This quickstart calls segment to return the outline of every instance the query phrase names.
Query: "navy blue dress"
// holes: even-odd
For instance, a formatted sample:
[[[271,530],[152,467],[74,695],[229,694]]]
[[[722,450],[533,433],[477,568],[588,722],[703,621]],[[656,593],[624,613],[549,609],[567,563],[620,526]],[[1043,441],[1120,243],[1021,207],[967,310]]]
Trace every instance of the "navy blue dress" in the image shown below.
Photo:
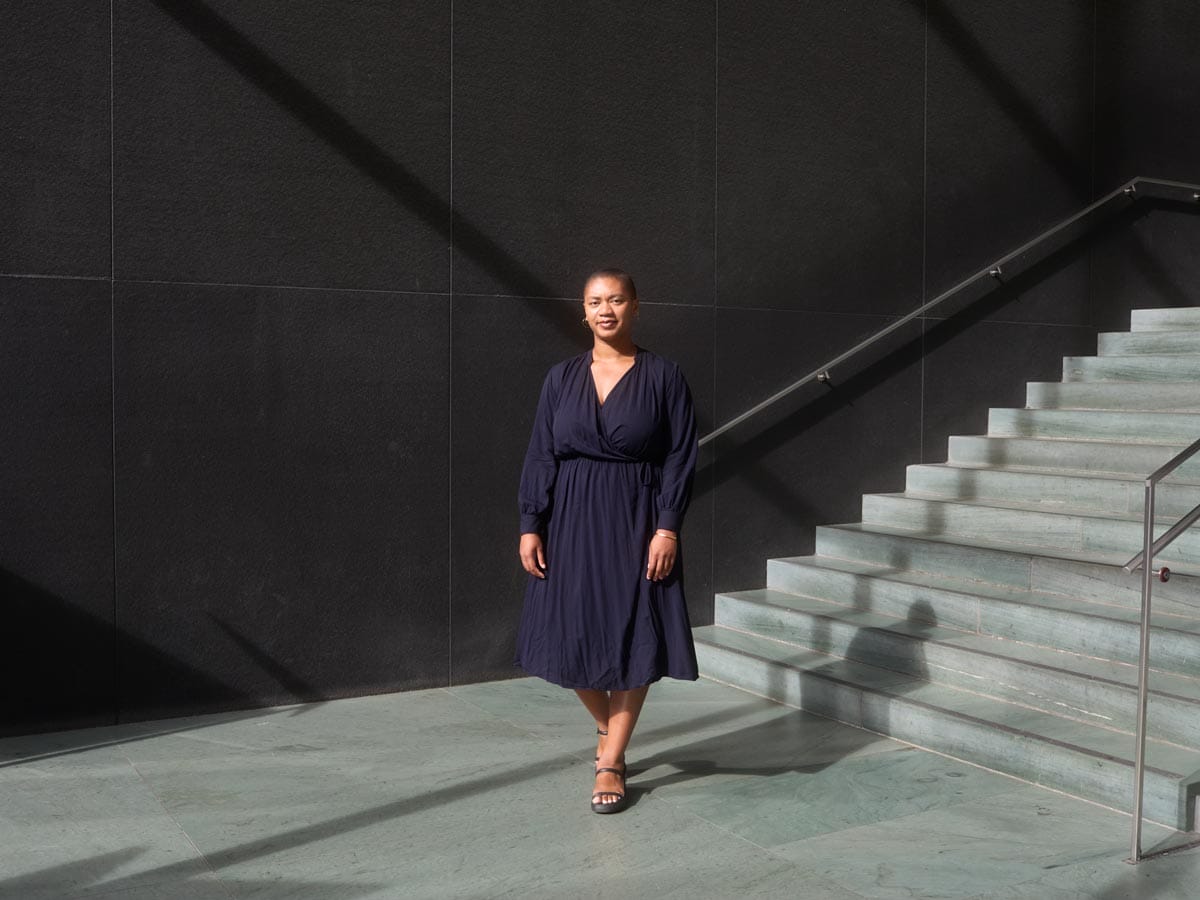
[[[656,583],[646,579],[650,538],[658,527],[679,532],[688,503],[697,454],[696,428],[690,392],[678,365],[638,347],[633,365],[619,380],[601,405],[591,373],[592,351],[555,365],[543,385],[519,489],[520,532],[543,535],[547,568],[545,580],[530,576],[517,641],[516,663],[531,674],[567,688],[628,690],[668,677],[693,680],[699,676],[683,589],[681,554],[668,578]]]

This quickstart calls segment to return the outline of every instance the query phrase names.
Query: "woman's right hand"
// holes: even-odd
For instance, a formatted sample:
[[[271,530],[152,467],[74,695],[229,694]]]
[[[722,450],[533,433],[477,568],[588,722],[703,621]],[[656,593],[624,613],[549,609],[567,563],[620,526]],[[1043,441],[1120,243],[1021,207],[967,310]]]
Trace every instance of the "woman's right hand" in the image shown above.
[[[524,569],[530,574],[541,579],[545,578],[546,563],[543,543],[540,535],[536,533],[524,533],[520,537],[519,555]]]

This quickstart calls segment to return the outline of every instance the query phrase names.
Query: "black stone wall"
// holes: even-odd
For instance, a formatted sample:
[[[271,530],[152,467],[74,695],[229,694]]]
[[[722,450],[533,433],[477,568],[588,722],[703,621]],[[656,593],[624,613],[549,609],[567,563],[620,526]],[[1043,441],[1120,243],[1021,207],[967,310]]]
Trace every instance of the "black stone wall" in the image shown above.
[[[1114,186],[1139,175],[1200,184],[1200,119],[1196,114],[1200,88],[1200,58],[1193,48],[1200,33],[1200,6],[1183,0],[1145,0],[1135,3],[1100,0],[1097,41],[1097,131],[1104,138],[1096,143],[1097,186]],[[1106,331],[1123,328],[1131,302],[1141,308],[1200,305],[1200,296],[1195,287],[1200,277],[1200,217],[1165,210],[1150,213],[1104,242],[1094,255],[1093,304],[1098,322]]]
[[[515,482],[545,368],[586,345],[575,295],[589,269],[617,264],[635,273],[644,302],[639,341],[684,365],[706,431],[1131,175],[1193,178],[1195,133],[1163,123],[1187,112],[1197,16],[1186,2],[854,0],[838,3],[603,2],[494,4],[441,0],[271,3],[228,0],[43,0],[13,7],[1,32],[0,253],[0,563],[4,733],[507,677],[524,578],[516,562]],[[915,323],[877,351],[706,451],[683,541],[694,622],[710,620],[713,591],[761,585],[766,557],[809,552],[815,524],[856,519],[862,492],[901,489],[905,464],[943,458],[948,433],[982,431],[987,405],[1021,405],[1025,380],[1057,378],[1061,355],[1092,351],[1095,330],[1149,280],[1172,302],[1178,261],[1140,252],[1138,241],[1185,254],[1193,223],[1152,231],[1154,214],[1101,253],[1068,253],[1040,277],[957,315]]]

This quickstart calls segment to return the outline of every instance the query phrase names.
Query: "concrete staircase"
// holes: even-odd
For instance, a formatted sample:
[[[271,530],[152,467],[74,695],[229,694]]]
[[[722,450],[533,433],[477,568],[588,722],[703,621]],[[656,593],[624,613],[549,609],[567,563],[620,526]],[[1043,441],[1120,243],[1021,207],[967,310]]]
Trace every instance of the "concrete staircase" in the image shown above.
[[[818,528],[815,556],[769,560],[766,588],[717,595],[715,625],[694,630],[702,674],[769,698],[1122,810],[1131,810],[1140,580],[1119,567],[1141,547],[1143,478],[1200,435],[1200,309],[1134,310],[1131,332],[1100,335],[1098,357],[1066,358],[1062,383],[1029,383],[1026,409],[992,409],[987,436],[951,437],[946,464],[911,466],[904,493],[864,496],[862,522]],[[1147,819],[1194,831],[1200,782],[1200,527],[1185,533],[1162,558],[1174,573],[1169,584],[1155,583],[1145,806]],[[1200,502],[1200,458],[1193,458],[1158,490],[1162,528]]]

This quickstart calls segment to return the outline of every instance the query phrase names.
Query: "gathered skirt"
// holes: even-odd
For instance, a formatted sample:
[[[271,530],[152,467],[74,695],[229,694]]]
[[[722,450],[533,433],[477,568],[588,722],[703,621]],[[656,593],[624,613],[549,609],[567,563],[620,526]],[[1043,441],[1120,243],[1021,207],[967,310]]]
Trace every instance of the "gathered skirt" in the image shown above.
[[[564,687],[626,691],[668,677],[695,681],[698,671],[683,587],[681,551],[669,576],[660,583],[646,579],[649,543],[655,529],[658,469],[650,463],[576,457],[560,460],[545,541],[547,570],[545,580],[530,576],[518,633],[515,663],[527,672]]]

